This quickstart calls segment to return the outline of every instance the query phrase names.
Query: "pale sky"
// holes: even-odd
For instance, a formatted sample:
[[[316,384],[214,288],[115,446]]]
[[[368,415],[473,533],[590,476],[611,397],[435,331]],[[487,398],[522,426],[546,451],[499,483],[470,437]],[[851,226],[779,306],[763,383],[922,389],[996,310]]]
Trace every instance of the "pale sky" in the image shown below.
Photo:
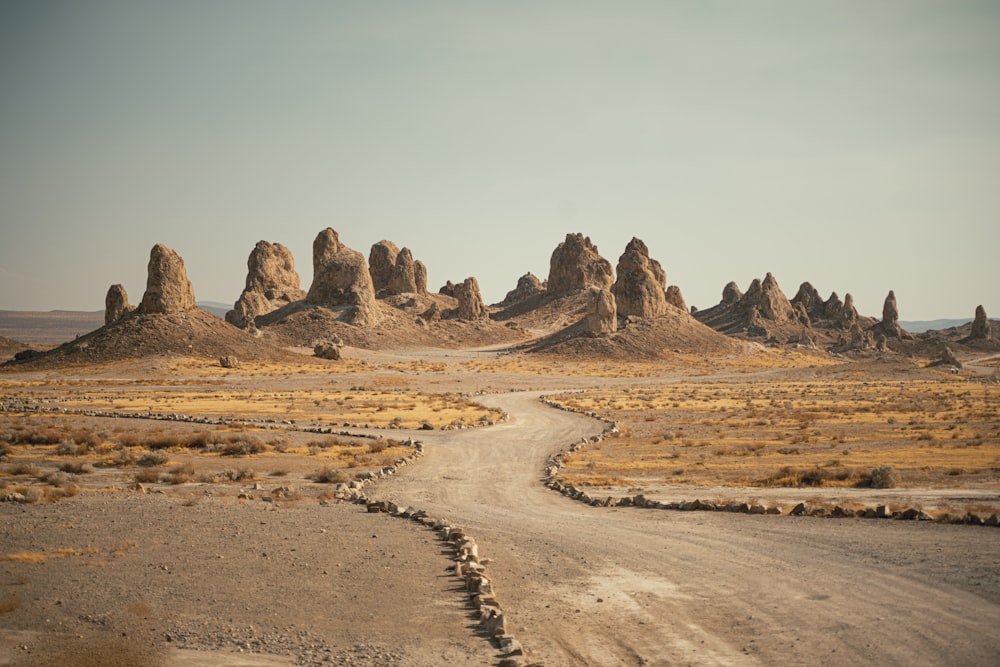
[[[552,250],[570,231],[588,234],[613,265],[632,235],[643,239],[690,304],[705,308],[717,303],[728,280],[745,287],[770,270],[790,298],[807,279],[824,295],[852,293],[860,313],[880,317],[883,298],[893,288],[903,320],[970,317],[978,303],[1000,318],[1000,3],[936,1],[756,2],[365,2],[0,0],[0,310],[102,309],[107,286],[122,282],[134,304],[142,298],[149,249],[160,241],[182,255],[199,301],[234,302],[244,285],[247,255],[259,239],[282,243],[293,251],[305,289],[311,280],[311,242],[327,225],[367,257],[371,244],[388,238],[428,265],[430,289],[475,275],[488,302],[499,301],[527,270],[545,279]]]

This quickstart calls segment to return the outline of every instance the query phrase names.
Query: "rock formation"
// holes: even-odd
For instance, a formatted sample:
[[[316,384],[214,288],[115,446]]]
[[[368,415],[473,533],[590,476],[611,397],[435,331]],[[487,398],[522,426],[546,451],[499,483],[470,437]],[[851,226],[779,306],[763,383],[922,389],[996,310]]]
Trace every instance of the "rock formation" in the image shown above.
[[[260,240],[249,255],[247,260],[248,272],[245,287],[245,291],[255,291],[262,294],[268,299],[276,299],[283,298],[287,301],[299,300],[306,295],[301,289],[300,278],[295,269],[294,259],[290,250],[281,244]]]
[[[420,294],[428,294],[427,283],[427,269],[423,262],[417,259],[414,263],[415,291]]]
[[[313,244],[313,281],[306,298],[307,303],[336,307],[347,306],[351,308],[345,320],[360,326],[371,326],[378,322],[378,312],[372,280],[364,255],[342,244],[336,231],[328,228],[319,233]]]
[[[637,238],[633,237],[620,257],[617,267],[617,278],[612,287],[617,306],[618,314],[624,317],[632,316],[646,318],[662,315],[666,310],[667,303],[665,298],[666,276],[660,264],[649,257],[648,249],[644,242]]]
[[[123,286],[119,284],[115,284],[110,287],[106,295],[105,303],[106,307],[105,314],[105,325],[109,325],[117,321],[134,310],[132,306],[129,306],[127,293]]]
[[[614,294],[607,288],[599,288],[593,287],[591,291],[593,297],[584,321],[584,326],[587,333],[594,335],[613,333],[617,330],[617,306]]]
[[[396,260],[388,286],[388,293],[395,294],[413,293],[417,291],[416,274],[416,267],[410,250],[404,247],[397,255]]]
[[[811,319],[819,319],[824,307],[824,303],[818,291],[810,282],[803,282],[800,286],[798,292],[790,301],[793,306],[801,306]]]
[[[550,295],[559,296],[570,294],[591,287],[602,289],[610,289],[614,281],[612,265],[600,255],[597,248],[589,238],[577,233],[566,234],[565,241],[559,244],[552,253],[550,261],[550,270],[547,282],[547,291]]]
[[[729,305],[735,304],[739,302],[743,295],[738,286],[733,280],[725,286],[723,290],[721,303]]]
[[[395,269],[396,259],[399,253],[398,247],[392,242],[388,240],[382,240],[372,245],[369,255],[368,263],[374,291],[377,295],[388,289]]]
[[[411,251],[404,247],[401,251],[392,241],[382,240],[372,246],[369,255],[369,269],[375,293],[379,297],[411,293],[427,294],[427,267],[421,262],[414,260]]]
[[[882,321],[876,325],[877,331],[886,337],[901,337],[901,329],[899,325],[899,315],[894,291],[890,290],[884,302]]]
[[[474,277],[470,277],[461,283],[455,286],[455,297],[458,301],[458,305],[456,311],[456,317],[461,320],[471,321],[484,319],[488,319],[488,314],[482,299],[477,279]]]
[[[268,313],[292,302],[302,300],[307,294],[301,289],[300,278],[295,269],[293,256],[290,250],[283,245],[262,240],[256,244],[248,257],[247,263],[248,271],[244,290],[231,311],[226,314],[226,320],[236,326],[253,328],[255,317]]]
[[[456,286],[452,281],[448,280],[439,290],[439,294],[450,297],[455,298],[456,296],[455,290]]]
[[[519,278],[515,288],[507,293],[501,305],[510,305],[545,292],[545,286],[536,276],[529,272]]]
[[[772,274],[768,272],[764,280],[754,279],[747,291],[739,301],[739,307],[749,313],[753,308],[757,308],[761,318],[778,322],[793,320],[794,310],[791,304],[782,292]]]
[[[837,317],[839,324],[845,328],[850,328],[854,323],[858,321],[858,314],[853,302],[853,297],[851,293],[846,293],[843,304]]]
[[[137,311],[142,314],[164,314],[184,312],[196,308],[195,295],[191,284],[187,277],[183,260],[171,249],[161,244],[156,244],[151,251],[148,266],[147,287]]]
[[[992,340],[992,334],[991,325],[983,305],[978,305],[975,311],[975,317],[971,327],[971,333],[969,338],[975,340]]]
[[[670,285],[666,288],[665,297],[667,303],[684,311],[687,313],[688,309],[680,289],[677,285]]]

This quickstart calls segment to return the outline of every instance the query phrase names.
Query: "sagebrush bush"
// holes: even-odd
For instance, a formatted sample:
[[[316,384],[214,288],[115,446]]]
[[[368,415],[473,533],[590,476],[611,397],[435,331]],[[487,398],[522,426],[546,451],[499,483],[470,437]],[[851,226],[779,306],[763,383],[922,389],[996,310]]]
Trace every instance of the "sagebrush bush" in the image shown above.
[[[169,458],[166,452],[159,450],[154,450],[142,455],[138,460],[137,464],[144,467],[152,467],[164,465],[168,462]]]
[[[343,470],[327,466],[325,466],[308,477],[316,483],[326,483],[331,484],[342,483],[346,483],[350,480],[348,476]]]
[[[896,473],[891,465],[882,465],[872,470],[870,474],[862,480],[868,483],[864,485],[871,488],[882,489],[895,488],[898,482]]]

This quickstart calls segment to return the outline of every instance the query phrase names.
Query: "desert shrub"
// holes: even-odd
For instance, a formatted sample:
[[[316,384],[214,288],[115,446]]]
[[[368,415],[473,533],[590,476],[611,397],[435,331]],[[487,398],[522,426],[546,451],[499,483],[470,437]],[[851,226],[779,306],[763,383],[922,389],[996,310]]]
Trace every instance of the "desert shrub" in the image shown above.
[[[389,445],[384,439],[380,439],[371,442],[368,446],[369,452],[374,454],[383,452]]]
[[[248,456],[261,453],[267,451],[267,445],[262,442],[240,436],[236,436],[223,443],[219,451],[223,456]]]
[[[62,441],[57,445],[56,454],[62,456],[75,456],[85,452],[87,447],[79,445],[73,440],[67,439]]]
[[[47,502],[56,502],[64,498],[75,496],[79,493],[80,487],[73,483],[67,483],[58,487],[46,489],[44,491],[44,500]]]
[[[250,469],[244,468],[239,469],[228,469],[205,477],[204,480],[211,483],[232,482],[253,481],[259,478],[256,472]]]
[[[6,467],[5,472],[10,475],[15,476],[23,475],[37,477],[41,474],[40,468],[36,465],[31,463],[17,463]]]
[[[863,475],[859,481],[858,486],[880,489],[886,489],[896,487],[898,480],[895,472],[892,466],[888,465],[883,465],[873,469],[868,475]]]
[[[62,486],[70,481],[70,477],[67,473],[60,471],[53,471],[39,477],[39,480],[54,486]]]
[[[160,471],[153,468],[148,468],[135,473],[133,479],[141,484],[154,484],[160,481]]]
[[[328,466],[324,467],[308,476],[308,478],[317,483],[333,484],[338,483],[347,483],[350,479],[348,475],[342,470]]]
[[[88,462],[65,462],[59,466],[59,470],[66,473],[77,474],[88,474],[93,472],[94,468],[92,464]]]
[[[189,482],[194,474],[194,465],[189,464],[179,464],[174,466],[163,475],[164,482],[176,485]]]
[[[152,467],[164,465],[168,462],[169,458],[165,451],[155,450],[146,453],[141,456],[136,463],[141,466],[146,467]]]

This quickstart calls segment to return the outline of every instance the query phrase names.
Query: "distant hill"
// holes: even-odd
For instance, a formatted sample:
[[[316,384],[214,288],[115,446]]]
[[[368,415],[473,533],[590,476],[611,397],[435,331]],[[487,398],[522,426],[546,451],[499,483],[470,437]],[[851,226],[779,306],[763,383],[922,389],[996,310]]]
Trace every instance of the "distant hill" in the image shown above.
[[[22,341],[28,346],[48,347],[76,339],[104,325],[104,310],[94,311],[75,311],[63,310],[41,311],[20,311],[0,310],[0,336]],[[224,318],[225,314],[233,306],[214,302],[198,302],[199,307],[217,317]]]
[[[214,301],[198,301],[197,306],[205,310],[222,319],[224,319],[227,312],[233,309],[233,303],[228,304]]]
[[[941,330],[964,325],[972,321],[971,317],[962,319],[940,319],[925,321],[900,321],[899,324],[905,330],[911,333],[921,333],[932,330]]]

